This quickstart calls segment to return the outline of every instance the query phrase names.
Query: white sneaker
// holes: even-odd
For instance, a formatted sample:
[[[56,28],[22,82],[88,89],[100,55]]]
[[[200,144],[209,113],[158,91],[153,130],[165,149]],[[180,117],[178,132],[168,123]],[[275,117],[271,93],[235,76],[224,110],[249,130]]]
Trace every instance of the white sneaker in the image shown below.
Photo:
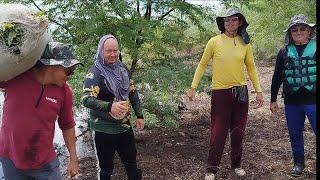
[[[246,175],[246,172],[241,168],[235,168],[234,171],[238,176],[242,176]]]
[[[211,173],[206,173],[205,178],[205,180],[215,180],[215,174]]]

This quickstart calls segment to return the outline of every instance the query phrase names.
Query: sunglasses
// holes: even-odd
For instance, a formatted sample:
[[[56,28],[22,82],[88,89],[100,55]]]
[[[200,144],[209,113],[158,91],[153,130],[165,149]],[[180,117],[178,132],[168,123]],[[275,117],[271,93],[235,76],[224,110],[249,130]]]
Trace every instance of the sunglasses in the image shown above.
[[[70,68],[65,68],[66,76],[70,76],[74,74],[74,70]]]
[[[227,22],[235,22],[239,20],[239,18],[237,17],[232,17],[230,18],[225,18],[222,20],[226,23]]]
[[[296,32],[300,31],[303,32],[307,30],[307,27],[305,26],[297,26],[292,28],[291,27],[291,32]]]

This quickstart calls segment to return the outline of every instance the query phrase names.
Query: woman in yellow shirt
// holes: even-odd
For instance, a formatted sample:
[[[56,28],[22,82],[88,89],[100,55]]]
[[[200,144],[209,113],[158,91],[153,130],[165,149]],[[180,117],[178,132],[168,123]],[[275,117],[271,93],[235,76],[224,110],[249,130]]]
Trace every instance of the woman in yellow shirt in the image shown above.
[[[210,144],[207,171],[205,178],[207,180],[214,180],[219,167],[227,135],[230,130],[231,144],[231,167],[238,176],[245,176],[245,171],[241,168],[242,142],[247,121],[248,109],[248,97],[247,82],[245,75],[244,66],[245,66],[257,94],[256,99],[258,108],[263,105],[263,98],[256,67],[254,61],[252,47],[250,43],[250,39],[246,31],[248,24],[245,18],[238,9],[232,8],[227,11],[226,16],[216,18],[217,24],[221,34],[211,38],[207,44],[202,57],[195,72],[191,88],[188,92],[190,100],[194,99],[196,89],[206,69],[209,62],[212,61],[212,83],[211,118],[211,125]]]

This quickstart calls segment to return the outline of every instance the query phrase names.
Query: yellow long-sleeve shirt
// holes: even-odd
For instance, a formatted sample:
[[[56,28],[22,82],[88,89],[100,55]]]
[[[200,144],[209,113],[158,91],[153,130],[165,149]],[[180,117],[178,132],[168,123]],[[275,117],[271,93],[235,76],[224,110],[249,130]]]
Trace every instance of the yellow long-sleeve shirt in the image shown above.
[[[254,88],[256,92],[261,92],[261,88],[257,71],[254,61],[253,53],[251,44],[245,44],[241,36],[237,36],[233,38],[228,37],[224,34],[220,34],[210,39],[207,44],[202,57],[195,72],[193,80],[191,87],[196,89],[207,67],[208,63],[212,60],[212,89],[226,89],[230,88],[234,86],[246,85],[247,81],[245,77],[245,72],[244,65],[246,66],[249,77],[253,84]]]

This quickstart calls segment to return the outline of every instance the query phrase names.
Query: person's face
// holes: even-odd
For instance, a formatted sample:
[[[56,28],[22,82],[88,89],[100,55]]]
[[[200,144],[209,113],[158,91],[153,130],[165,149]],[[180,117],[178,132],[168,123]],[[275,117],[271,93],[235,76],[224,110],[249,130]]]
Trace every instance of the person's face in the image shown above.
[[[241,24],[240,20],[238,16],[228,16],[230,17],[226,17],[222,20],[224,20],[225,33],[226,31],[227,35],[234,35],[236,34],[238,29],[241,25]]]
[[[66,68],[62,66],[58,65],[56,66],[49,66],[50,69],[51,67],[52,72],[50,73],[54,74],[52,76],[52,83],[60,87],[64,87],[63,86],[70,78],[73,73],[75,66],[74,66],[67,68]]]
[[[104,57],[105,63],[109,64],[113,64],[118,60],[119,56],[119,51],[118,44],[117,40],[116,40],[112,38],[108,39],[107,39],[104,44]]]
[[[295,44],[299,45],[306,44],[310,41],[309,40],[311,32],[311,28],[309,26],[305,25],[296,25],[292,27],[291,26],[290,30],[292,38]]]

